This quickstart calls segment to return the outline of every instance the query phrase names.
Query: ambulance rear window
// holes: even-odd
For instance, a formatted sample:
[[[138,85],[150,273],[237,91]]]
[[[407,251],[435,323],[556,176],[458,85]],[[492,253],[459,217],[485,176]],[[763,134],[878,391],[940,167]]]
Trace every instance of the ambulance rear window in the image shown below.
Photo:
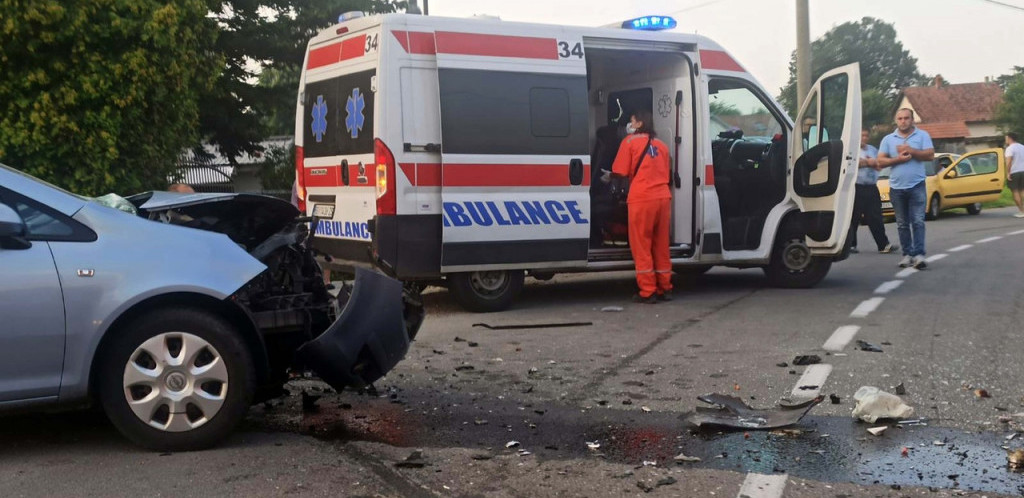
[[[371,79],[375,74],[375,70],[369,70],[320,81],[308,83],[305,88],[304,114],[300,117],[304,120],[304,147],[305,157],[316,157],[358,154],[372,154],[374,150],[374,94],[371,90]]]

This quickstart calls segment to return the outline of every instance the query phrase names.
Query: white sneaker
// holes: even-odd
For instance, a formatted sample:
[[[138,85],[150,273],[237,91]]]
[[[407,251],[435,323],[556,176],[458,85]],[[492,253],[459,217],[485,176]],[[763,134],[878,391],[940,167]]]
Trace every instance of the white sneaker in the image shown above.
[[[1024,212],[1019,212],[1013,215],[1016,218],[1024,218]]]
[[[925,259],[922,255],[917,255],[912,258],[912,264],[913,268],[920,270],[927,268],[927,263]]]
[[[913,263],[913,259],[912,257],[908,255],[904,255],[902,259],[901,259],[899,263],[899,267],[904,268],[910,267]]]

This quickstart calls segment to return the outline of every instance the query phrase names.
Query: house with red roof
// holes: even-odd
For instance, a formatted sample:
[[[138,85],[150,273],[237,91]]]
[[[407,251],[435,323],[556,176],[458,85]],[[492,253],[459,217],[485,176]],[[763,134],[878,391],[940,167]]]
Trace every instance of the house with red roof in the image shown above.
[[[1003,100],[1003,91],[996,83],[987,81],[977,83],[945,84],[941,76],[936,76],[931,86],[903,88],[899,100],[899,108],[909,108],[915,111],[915,125],[931,134],[937,152],[963,153],[1003,145],[1003,136],[997,129],[994,120],[996,110]]]

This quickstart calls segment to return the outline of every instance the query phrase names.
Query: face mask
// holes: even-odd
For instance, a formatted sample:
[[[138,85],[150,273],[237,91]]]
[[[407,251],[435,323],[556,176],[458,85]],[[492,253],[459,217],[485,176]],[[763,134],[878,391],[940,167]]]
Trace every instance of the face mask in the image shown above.
[[[625,128],[626,128],[627,135],[628,134],[632,134],[636,132],[637,130],[633,127],[632,123],[627,123]]]

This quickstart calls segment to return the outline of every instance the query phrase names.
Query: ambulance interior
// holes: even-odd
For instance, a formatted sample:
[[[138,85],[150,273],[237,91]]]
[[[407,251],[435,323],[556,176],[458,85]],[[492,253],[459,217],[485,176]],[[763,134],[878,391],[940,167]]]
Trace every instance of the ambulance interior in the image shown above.
[[[755,87],[748,81],[734,78],[712,77],[708,84],[709,109],[710,113],[709,134],[711,141],[715,186],[718,197],[723,229],[723,250],[753,250],[760,245],[765,221],[770,211],[786,197],[787,141],[782,120]]]
[[[647,110],[653,117],[653,128],[658,138],[668,145],[673,176],[681,179],[677,187],[674,177],[670,186],[673,194],[672,257],[685,257],[692,255],[693,237],[693,127],[693,105],[690,63],[681,52],[600,48],[588,43],[586,51],[590,107],[591,139],[591,259],[628,259],[628,220],[626,206],[612,199],[607,180],[620,143],[626,135],[626,125],[634,111]],[[683,137],[678,162],[674,145],[676,135]],[[676,100],[680,97],[680,110],[677,124]]]

